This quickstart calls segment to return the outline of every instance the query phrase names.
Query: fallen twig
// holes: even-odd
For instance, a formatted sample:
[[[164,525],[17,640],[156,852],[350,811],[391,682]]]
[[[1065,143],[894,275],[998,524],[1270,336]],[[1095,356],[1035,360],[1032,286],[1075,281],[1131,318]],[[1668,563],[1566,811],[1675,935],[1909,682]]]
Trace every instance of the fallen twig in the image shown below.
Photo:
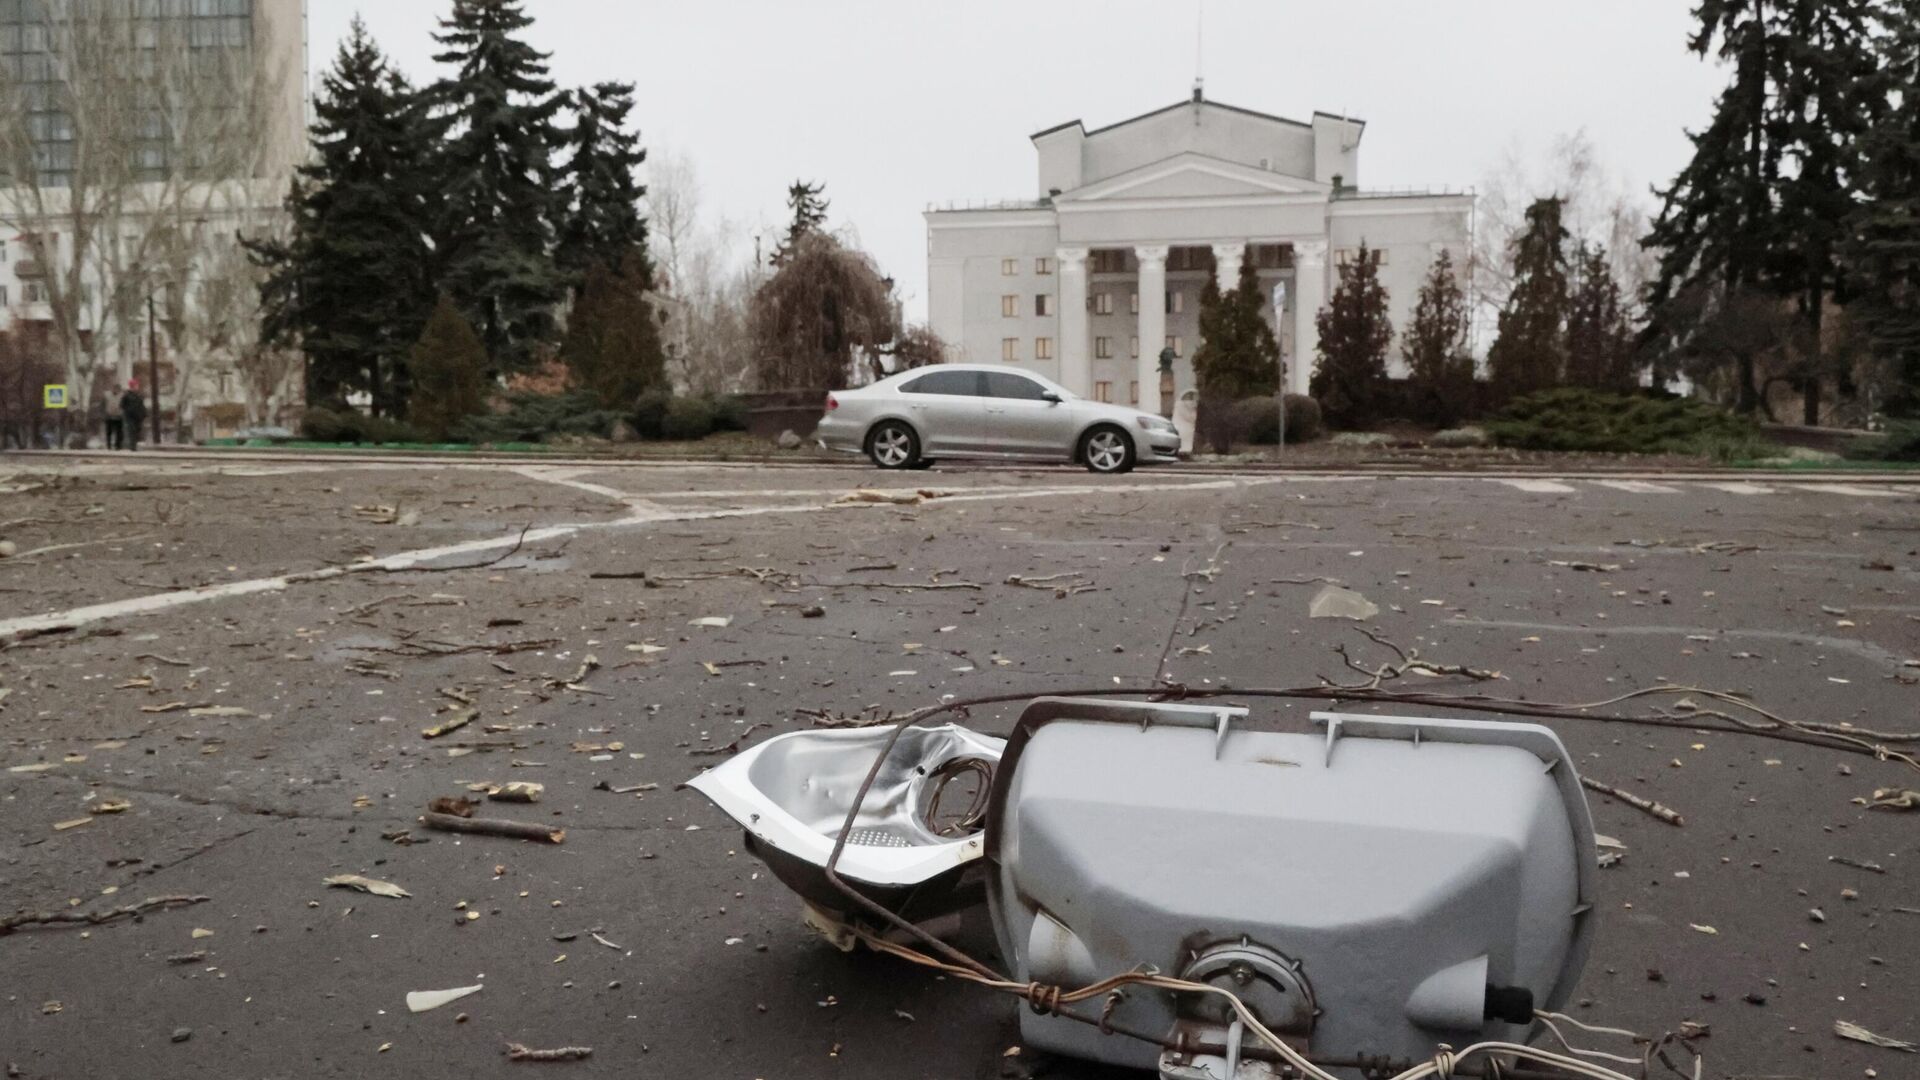
[[[692,756],[729,755],[737,753],[745,741],[756,731],[761,728],[771,726],[765,722],[755,722],[742,731],[736,738],[723,746],[691,749],[688,753]]]
[[[591,1047],[571,1046],[549,1049],[535,1049],[516,1043],[508,1042],[505,1055],[512,1061],[535,1061],[544,1062],[580,1060],[590,1057],[593,1052]]]
[[[481,818],[465,818],[431,812],[422,815],[421,822],[435,830],[469,834],[490,835],[560,844],[564,842],[565,830],[561,828],[501,819]]]
[[[1582,775],[1580,778],[1583,786],[1614,798],[1675,826],[1684,826],[1684,820],[1680,814],[1661,804],[1599,781],[1590,776]]]
[[[96,912],[60,911],[31,913],[23,912],[0,919],[0,936],[6,936],[21,928],[31,926],[98,925],[121,918],[142,916],[149,911],[188,906],[209,901],[210,897],[199,895],[172,895],[148,898],[137,903]]]
[[[527,534],[533,526],[529,523],[522,528],[513,546],[499,555],[479,562],[452,566],[407,566],[403,567],[373,566],[357,568],[363,570],[375,570],[386,573],[425,573],[458,571],[491,567],[504,561],[520,551]]]
[[[797,584],[810,588],[849,588],[910,590],[980,590],[984,588],[981,584],[969,582],[896,583],[892,582],[806,582]]]

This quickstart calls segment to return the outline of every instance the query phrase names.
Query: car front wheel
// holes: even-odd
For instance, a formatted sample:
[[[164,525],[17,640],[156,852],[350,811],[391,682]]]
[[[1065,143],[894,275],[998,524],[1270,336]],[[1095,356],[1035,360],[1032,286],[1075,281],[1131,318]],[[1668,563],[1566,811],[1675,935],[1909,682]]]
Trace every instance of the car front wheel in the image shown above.
[[[1135,461],[1135,451],[1131,440],[1125,432],[1116,427],[1103,425],[1093,429],[1085,436],[1082,446],[1081,457],[1089,470],[1096,473],[1111,474],[1127,472],[1133,468]]]
[[[896,421],[887,421],[875,427],[868,436],[867,445],[868,455],[876,466],[885,469],[903,469],[913,467],[919,459],[919,448],[917,436],[907,425]]]

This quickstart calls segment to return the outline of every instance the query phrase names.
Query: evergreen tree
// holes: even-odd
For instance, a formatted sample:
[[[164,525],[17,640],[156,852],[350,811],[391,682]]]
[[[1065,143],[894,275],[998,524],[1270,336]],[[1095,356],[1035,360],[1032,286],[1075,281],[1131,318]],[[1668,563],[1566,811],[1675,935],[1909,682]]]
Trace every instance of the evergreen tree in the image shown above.
[[[555,262],[578,288],[595,265],[617,269],[621,276],[636,272],[649,288],[652,275],[647,253],[647,227],[639,209],[646,189],[638,183],[635,171],[647,158],[637,135],[626,127],[633,105],[633,84],[606,82],[573,93],[574,126],[567,132],[566,143],[571,152],[566,168],[567,209],[559,227]]]
[[[771,264],[776,267],[782,266],[797,248],[802,237],[820,232],[824,224],[829,203],[823,196],[824,184],[796,180],[789,188],[787,201],[792,216],[786,235],[771,257]]]
[[[1379,280],[1377,254],[1363,242],[1354,258],[1338,267],[1338,283],[1327,304],[1315,315],[1319,338],[1318,357],[1309,388],[1330,424],[1351,428],[1378,420],[1386,385],[1386,357],[1392,337],[1387,292]]]
[[[1418,294],[1411,320],[1402,337],[1402,357],[1408,369],[1410,387],[1427,419],[1449,426],[1469,413],[1474,386],[1474,361],[1467,344],[1469,312],[1466,298],[1455,273],[1450,252],[1445,248],[1438,253]]]
[[[648,269],[643,251],[634,247],[616,269],[597,259],[587,269],[581,294],[572,311],[560,356],[571,372],[575,384],[591,391],[603,409],[627,411],[644,392],[667,387],[665,354],[658,318],[648,296]]]
[[[1858,279],[1859,312],[1872,352],[1896,380],[1885,406],[1894,415],[1920,415],[1920,88],[1920,0],[1890,0],[1884,14],[1881,77],[1884,88],[1899,91],[1898,105],[1877,121],[1863,141],[1865,201],[1852,218],[1850,258]]]
[[[410,419],[414,428],[431,441],[445,441],[457,431],[462,420],[483,413],[488,385],[486,370],[488,359],[483,342],[449,297],[442,295],[410,355],[409,363],[414,389]]]
[[[251,258],[268,271],[261,288],[264,342],[304,350],[307,360],[306,400],[317,405],[339,403],[349,392],[368,392],[376,415],[400,415],[406,403],[405,358],[434,302],[430,247],[427,241],[430,137],[418,95],[389,64],[357,18],[313,100],[312,159],[299,168],[286,201],[291,227],[287,238],[243,238]]]
[[[1625,392],[1634,386],[1634,335],[1621,292],[1612,275],[1610,261],[1604,246],[1580,244],[1576,255],[1576,283],[1568,303],[1565,382],[1569,385],[1604,391]]]
[[[1211,274],[1202,292],[1199,319],[1201,342],[1191,359],[1199,396],[1198,428],[1217,453],[1228,453],[1238,419],[1237,403],[1248,398],[1270,396],[1278,390],[1280,348],[1265,314],[1267,301],[1259,283],[1256,262],[1250,250],[1243,256],[1235,287],[1222,293]]]
[[[562,214],[564,191],[550,159],[563,141],[554,118],[565,102],[547,75],[546,57],[517,36],[532,23],[519,0],[457,0],[434,39],[444,48],[434,59],[455,71],[430,89],[445,135],[437,167],[444,198],[437,235],[442,285],[482,335],[492,370],[517,371],[529,369],[555,334],[557,308],[565,294],[565,280],[553,262],[553,227]]]
[[[1691,135],[1695,155],[1663,195],[1663,209],[1645,243],[1660,250],[1660,269],[1649,291],[1649,341],[1669,351],[1686,352],[1704,320],[1756,290],[1795,299],[1814,344],[1796,373],[1809,423],[1818,417],[1822,377],[1831,373],[1821,354],[1819,327],[1826,301],[1845,297],[1839,259],[1845,220],[1850,214],[1862,132],[1884,109],[1884,96],[1873,94],[1875,64],[1866,30],[1872,0],[1702,0],[1689,48],[1703,57],[1714,53],[1732,72],[1707,129]],[[1759,406],[1756,353],[1731,354],[1738,409],[1749,412]]]
[[[1513,283],[1505,308],[1498,315],[1497,336],[1488,356],[1489,377],[1495,394],[1502,398],[1519,397],[1559,385],[1565,366],[1568,284],[1565,245],[1569,235],[1561,222],[1563,201],[1555,196],[1536,200],[1526,211],[1526,230],[1514,240]]]

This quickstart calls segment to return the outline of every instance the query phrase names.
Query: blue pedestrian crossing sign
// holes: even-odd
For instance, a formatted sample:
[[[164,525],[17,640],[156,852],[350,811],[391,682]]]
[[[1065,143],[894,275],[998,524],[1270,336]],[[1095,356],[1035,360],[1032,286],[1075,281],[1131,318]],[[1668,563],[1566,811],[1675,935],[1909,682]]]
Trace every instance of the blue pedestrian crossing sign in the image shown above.
[[[48,409],[67,409],[69,400],[68,386],[64,384],[48,384],[43,387],[43,408]]]

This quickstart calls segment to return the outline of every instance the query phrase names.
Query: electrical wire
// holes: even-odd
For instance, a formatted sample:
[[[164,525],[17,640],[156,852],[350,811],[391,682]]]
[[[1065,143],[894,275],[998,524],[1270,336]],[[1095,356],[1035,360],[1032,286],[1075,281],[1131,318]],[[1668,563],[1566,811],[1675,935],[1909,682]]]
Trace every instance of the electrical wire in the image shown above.
[[[1100,997],[1127,985],[1217,996],[1225,1001],[1245,1027],[1308,1080],[1340,1080],[1273,1033],[1234,993],[1218,986],[1146,972],[1126,972],[1074,990],[1037,983],[1025,983],[986,976],[885,939],[859,926],[850,926],[852,934],[873,950],[985,987],[1024,998],[1040,1012]],[[1486,1041],[1456,1051],[1443,1046],[1432,1060],[1421,1062],[1387,1080],[1451,1080],[1459,1064],[1478,1055],[1506,1055],[1565,1071],[1588,1080],[1635,1080],[1623,1073],[1575,1057],[1512,1042]],[[1555,1019],[1567,1021],[1588,1031],[1642,1038],[1629,1030],[1590,1026],[1559,1013],[1536,1012],[1535,1016],[1548,1026],[1571,1054],[1596,1056],[1627,1064],[1645,1064],[1642,1058],[1628,1058],[1573,1048],[1553,1025]],[[1696,1056],[1695,1075],[1699,1075],[1700,1061]]]

